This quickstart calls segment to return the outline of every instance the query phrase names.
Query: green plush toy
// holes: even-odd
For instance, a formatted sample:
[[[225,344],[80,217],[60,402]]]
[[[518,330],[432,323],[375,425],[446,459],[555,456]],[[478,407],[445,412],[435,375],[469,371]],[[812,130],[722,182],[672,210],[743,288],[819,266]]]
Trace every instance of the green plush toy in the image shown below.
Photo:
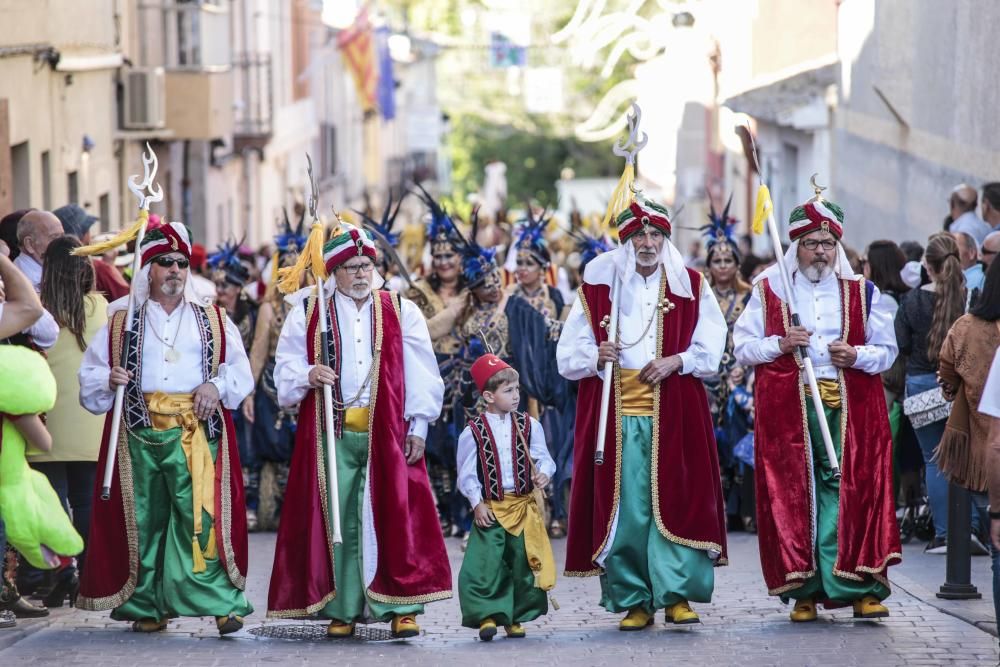
[[[56,382],[45,360],[38,354],[26,348],[0,345],[0,420],[2,427],[0,434],[0,514],[5,524],[8,542],[34,566],[41,569],[50,569],[60,566],[59,556],[75,556],[83,550],[83,540],[75,529],[56,493],[44,475],[30,468],[25,457],[26,441],[12,421],[11,416],[34,415],[52,409],[56,398]]]

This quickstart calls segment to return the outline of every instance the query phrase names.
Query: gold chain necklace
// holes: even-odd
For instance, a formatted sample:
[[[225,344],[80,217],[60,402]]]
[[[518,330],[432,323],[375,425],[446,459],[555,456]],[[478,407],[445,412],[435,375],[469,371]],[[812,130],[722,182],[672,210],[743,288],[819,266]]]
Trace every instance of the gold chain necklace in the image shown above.
[[[176,351],[175,347],[178,341],[179,335],[187,308],[187,304],[182,302],[180,315],[175,333],[175,340],[172,345],[165,342],[148,320],[148,309],[144,311],[144,318],[148,328],[159,342],[168,349],[164,354],[164,358],[167,363],[175,363],[180,360],[180,353]]]

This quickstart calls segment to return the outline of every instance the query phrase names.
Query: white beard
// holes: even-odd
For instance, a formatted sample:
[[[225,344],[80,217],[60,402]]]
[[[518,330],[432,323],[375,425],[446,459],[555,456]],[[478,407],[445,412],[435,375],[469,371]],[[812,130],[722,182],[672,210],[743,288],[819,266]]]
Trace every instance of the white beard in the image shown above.
[[[353,286],[344,292],[353,299],[360,300],[366,299],[371,293],[371,285],[370,283],[363,286]]]
[[[810,264],[804,266],[800,265],[800,270],[805,277],[811,282],[817,283],[823,280],[833,272],[833,268],[828,264],[824,265],[821,269],[814,265]]]
[[[646,268],[650,267],[654,267],[660,262],[659,257],[654,257],[647,260],[643,259],[641,255],[637,254],[636,257],[636,262],[638,266]]]
[[[179,281],[165,281],[160,289],[165,296],[175,297],[183,293],[184,289],[184,280]]]

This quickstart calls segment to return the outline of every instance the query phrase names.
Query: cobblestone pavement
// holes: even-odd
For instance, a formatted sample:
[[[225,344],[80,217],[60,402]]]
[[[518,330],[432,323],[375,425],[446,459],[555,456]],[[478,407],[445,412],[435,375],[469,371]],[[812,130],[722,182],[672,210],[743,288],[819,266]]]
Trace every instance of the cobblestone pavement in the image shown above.
[[[787,619],[788,608],[764,594],[754,535],[734,534],[730,541],[731,566],[717,570],[715,602],[696,606],[704,623],[682,628],[665,627],[659,614],[655,625],[640,633],[620,633],[617,629],[618,616],[607,613],[596,605],[599,587],[596,579],[559,578],[555,595],[562,608],[527,626],[528,638],[514,641],[499,637],[489,644],[476,641],[474,632],[460,627],[457,598],[430,605],[421,620],[424,635],[406,642],[314,639],[283,640],[258,637],[254,632],[283,632],[292,629],[321,635],[322,624],[264,620],[264,614],[274,535],[256,534],[251,536],[251,573],[247,590],[256,609],[244,631],[220,640],[210,619],[182,619],[171,621],[166,632],[153,636],[130,633],[127,624],[111,621],[107,614],[57,608],[47,620],[20,621],[17,629],[0,631],[0,666],[11,667],[22,665],[134,665],[198,667],[207,666],[395,664],[399,665],[475,665],[501,662],[520,665],[582,664],[803,665],[997,665],[997,639],[897,588],[887,603],[892,617],[881,622],[853,622],[850,609],[821,613],[819,622],[793,625]],[[448,539],[455,577],[461,560],[458,540]],[[565,541],[555,541],[557,563],[562,561]]]

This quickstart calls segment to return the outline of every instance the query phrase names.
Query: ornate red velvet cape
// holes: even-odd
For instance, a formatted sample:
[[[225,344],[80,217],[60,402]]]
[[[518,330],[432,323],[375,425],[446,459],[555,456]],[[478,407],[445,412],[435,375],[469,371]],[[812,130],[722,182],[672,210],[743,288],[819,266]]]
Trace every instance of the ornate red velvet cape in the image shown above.
[[[110,411],[106,417],[94,488],[92,517],[87,545],[89,561],[81,576],[80,589],[77,607],[90,610],[107,610],[119,606],[129,599],[134,592],[139,571],[138,547],[143,536],[138,533],[135,512],[135,498],[132,486],[132,465],[123,416],[109,500],[101,500],[104,467],[107,459],[112,415]],[[223,434],[218,443],[215,467],[215,531],[219,558],[233,585],[240,590],[244,590],[247,567],[247,534],[244,486],[234,426],[229,411],[220,405],[219,409],[223,417]],[[109,329],[109,366],[117,365],[124,336],[123,326]],[[226,356],[224,327],[225,317],[215,305],[207,312],[216,318],[222,334],[214,337],[222,360]],[[122,479],[128,480],[123,488]]]
[[[726,528],[717,449],[704,386],[699,379],[690,374],[675,373],[654,387],[654,409],[652,455],[653,518],[661,534],[671,541],[697,549],[714,550],[722,554],[717,564],[726,564]],[[600,413],[602,379],[596,376],[580,380],[575,431],[574,472],[572,484],[566,570],[567,576],[591,576],[601,573],[595,560],[605,548],[620,498],[621,476],[622,417],[620,413],[621,379],[616,363],[606,439],[604,465],[593,464]],[[668,298],[676,307],[665,315],[658,311],[660,357],[666,357],[688,349],[698,319],[700,300],[674,296],[663,279],[660,299]],[[600,321],[612,311],[608,285],[582,284],[579,295],[598,344],[608,339]],[[700,295],[701,275],[688,269],[694,295]]]
[[[393,604],[423,603],[451,597],[451,571],[425,464],[406,465],[403,449],[408,426],[404,419],[404,384],[402,336],[399,297],[387,291],[374,292],[374,348],[381,351],[376,375],[372,380],[367,493],[371,500],[378,551],[377,573],[365,593],[377,601]],[[309,391],[300,406],[296,440],[279,530],[268,600],[268,617],[294,617],[312,614],[323,608],[336,595],[323,441],[322,393],[318,390]],[[310,298],[307,316],[308,363],[315,364],[320,352],[318,312]]]
[[[771,363],[756,366],[755,375],[756,430],[754,435],[757,518],[762,569],[770,595],[778,595],[798,587],[817,572],[813,536],[814,513],[812,456],[807,437],[805,393],[796,354],[784,354]],[[838,553],[834,575],[858,581],[868,574],[888,585],[884,570],[902,559],[894,508],[891,453],[892,446],[887,413],[880,376],[853,369],[842,369],[839,380],[842,402],[841,425],[842,451],[838,527]],[[842,340],[852,345],[864,345],[867,316],[866,283],[862,280],[841,280],[842,306]],[[758,283],[764,311],[765,336],[784,336],[790,320],[787,306],[771,289],[767,278]]]

